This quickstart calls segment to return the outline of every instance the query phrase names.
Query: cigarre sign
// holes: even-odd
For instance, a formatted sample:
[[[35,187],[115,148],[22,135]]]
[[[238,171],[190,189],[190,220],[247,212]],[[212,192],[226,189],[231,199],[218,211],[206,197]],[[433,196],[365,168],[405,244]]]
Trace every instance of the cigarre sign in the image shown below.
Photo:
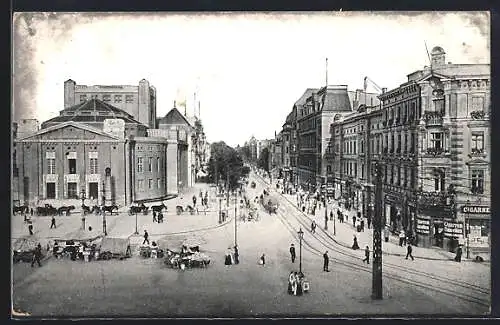
[[[467,205],[469,206],[462,206],[462,211],[463,213],[476,214],[490,214],[490,207],[486,206],[473,206]]]

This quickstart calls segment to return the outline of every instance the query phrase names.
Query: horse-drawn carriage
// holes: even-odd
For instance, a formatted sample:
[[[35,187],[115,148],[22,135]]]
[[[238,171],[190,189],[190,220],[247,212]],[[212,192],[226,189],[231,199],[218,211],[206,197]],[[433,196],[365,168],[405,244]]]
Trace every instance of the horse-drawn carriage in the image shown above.
[[[14,242],[12,246],[13,250],[13,263],[24,262],[32,262],[33,257],[35,249],[37,245],[37,241],[30,238],[20,238]],[[42,249],[42,259],[44,254]]]
[[[36,210],[36,214],[39,216],[45,216],[54,215],[58,214],[58,209],[54,207],[50,204],[46,204],[42,207],[37,207]]]
[[[176,206],[176,214],[179,215],[180,215],[185,212],[189,212],[192,215],[194,215],[196,211],[198,210],[193,207],[189,205],[188,205],[184,208],[183,206],[180,205]]]
[[[128,213],[131,215],[135,214],[142,213],[147,216],[149,208],[143,203],[142,203],[138,205],[134,205],[130,206]]]
[[[175,252],[167,249],[166,257],[164,262],[167,267],[183,269],[188,268],[205,268],[210,264],[210,260],[209,256],[203,253],[197,252],[184,252],[186,253],[179,252]]]
[[[13,215],[16,215],[18,213],[27,214],[29,211],[29,207],[27,205],[23,205],[21,206],[13,206]]]

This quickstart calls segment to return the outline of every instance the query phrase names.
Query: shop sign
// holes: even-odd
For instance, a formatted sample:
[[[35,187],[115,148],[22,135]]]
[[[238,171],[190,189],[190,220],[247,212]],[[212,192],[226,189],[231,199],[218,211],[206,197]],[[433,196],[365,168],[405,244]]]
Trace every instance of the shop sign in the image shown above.
[[[452,222],[444,222],[444,235],[447,237],[458,237],[463,235],[463,225],[462,223]]]
[[[427,235],[430,233],[430,220],[421,219],[417,219],[417,227],[416,231],[418,234]]]
[[[488,206],[479,206],[465,205],[467,206],[462,206],[462,213],[475,214],[490,214],[490,207]]]

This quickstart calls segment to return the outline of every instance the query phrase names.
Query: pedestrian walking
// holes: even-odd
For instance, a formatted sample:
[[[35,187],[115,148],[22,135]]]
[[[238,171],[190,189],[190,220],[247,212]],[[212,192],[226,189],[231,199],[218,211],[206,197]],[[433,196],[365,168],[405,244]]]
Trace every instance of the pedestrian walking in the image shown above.
[[[333,211],[330,211],[330,221],[333,221],[334,216]]]
[[[390,234],[388,226],[387,225],[384,229],[384,236],[385,242],[388,242],[389,240],[389,234]]]
[[[370,254],[369,246],[367,245],[365,249],[365,259],[363,259],[363,264],[366,260],[367,264],[369,264],[369,260]]]
[[[259,264],[264,266],[265,264],[265,254],[262,254],[259,261]]]
[[[355,234],[353,238],[353,242],[352,249],[355,250],[356,250],[360,248],[358,244],[356,235]]]
[[[34,212],[33,208],[30,208],[30,215],[33,216]]]
[[[29,234],[32,235],[33,235],[33,225],[30,223],[28,226]]]
[[[54,216],[52,216],[51,221],[50,229],[54,228],[58,228],[56,226],[56,220]]]
[[[235,264],[239,264],[239,251],[237,245],[235,245],[234,248],[234,262]]]
[[[292,263],[294,263],[296,256],[295,248],[293,243],[292,243],[289,250],[290,252],[291,259]]]
[[[156,211],[153,210],[153,222],[158,222]]]
[[[414,260],[414,257],[412,255],[412,248],[411,244],[408,244],[407,247],[407,252],[406,259],[408,259],[408,257],[411,257],[412,260]]]
[[[225,256],[225,265],[230,266],[228,265],[232,265],[232,261],[231,252],[229,248]]]
[[[365,224],[364,219],[361,219],[360,225],[361,227],[361,231],[364,232],[364,230]]]
[[[314,220],[313,220],[311,224],[311,233],[315,234],[313,233],[315,233],[316,224]]]
[[[196,195],[193,195],[192,199],[194,207],[195,205],[196,207],[196,204],[197,200]]]
[[[144,240],[142,244],[144,245],[147,241],[148,246],[150,244],[149,239],[149,235],[147,231],[148,230],[144,230],[144,236],[143,234]]]
[[[403,230],[401,230],[399,234],[399,246],[402,247],[406,236]]]
[[[454,259],[457,262],[461,262],[462,252],[462,247],[460,244],[457,248],[456,253],[456,255]]]
[[[323,255],[324,260],[323,271],[328,272],[329,272],[328,266],[329,264],[329,260],[328,251],[325,251],[325,253]]]
[[[355,215],[353,215],[352,219],[353,227],[356,227],[356,221],[357,219]]]
[[[41,267],[41,261],[40,261],[42,254],[41,250],[42,248],[40,242],[36,247],[33,254],[31,265],[31,267],[34,267],[35,262],[37,262],[39,267]]]

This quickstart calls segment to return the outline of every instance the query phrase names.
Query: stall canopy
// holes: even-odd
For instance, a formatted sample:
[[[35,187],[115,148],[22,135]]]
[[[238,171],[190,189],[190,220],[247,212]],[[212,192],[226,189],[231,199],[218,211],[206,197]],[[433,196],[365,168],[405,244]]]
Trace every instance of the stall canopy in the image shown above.
[[[114,238],[104,237],[101,243],[100,251],[103,252],[109,252],[113,254],[119,254],[126,255],[128,250],[130,246],[130,242],[128,238]]]
[[[102,233],[96,229],[92,229],[92,231],[80,229],[78,230],[73,232],[65,236],[66,237],[61,240],[67,241],[71,240],[76,241],[92,241],[100,237],[101,237]]]

